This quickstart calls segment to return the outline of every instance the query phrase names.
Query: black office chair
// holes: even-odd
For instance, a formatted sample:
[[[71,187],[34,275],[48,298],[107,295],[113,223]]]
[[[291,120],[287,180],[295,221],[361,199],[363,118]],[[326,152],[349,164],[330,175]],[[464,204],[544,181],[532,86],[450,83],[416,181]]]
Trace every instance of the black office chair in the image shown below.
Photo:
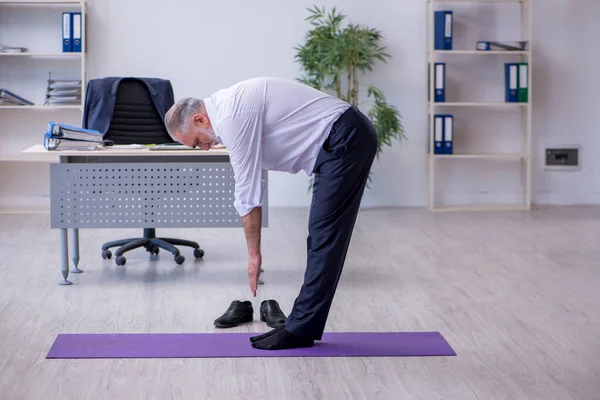
[[[173,142],[156,107],[146,84],[137,78],[124,78],[118,84],[112,117],[108,130],[103,138],[118,144],[160,144]],[[181,264],[186,260],[175,246],[186,246],[194,248],[194,258],[202,258],[204,253],[197,242],[172,238],[156,238],[156,228],[143,228],[143,237],[117,240],[105,243],[102,247],[102,259],[110,259],[112,255],[109,249],[113,247],[119,247],[115,252],[115,261],[117,265],[123,265],[127,262],[123,254],[128,251],[138,248],[143,247],[152,255],[158,254],[160,247],[172,253],[177,264]],[[173,103],[172,89],[169,82],[165,87],[170,92],[164,97],[170,103],[164,105],[169,108]],[[86,127],[100,130],[101,121],[96,128],[86,120]],[[93,88],[101,85],[95,85],[93,83],[87,87]],[[98,96],[88,92],[87,96]],[[102,104],[111,103],[106,101]]]

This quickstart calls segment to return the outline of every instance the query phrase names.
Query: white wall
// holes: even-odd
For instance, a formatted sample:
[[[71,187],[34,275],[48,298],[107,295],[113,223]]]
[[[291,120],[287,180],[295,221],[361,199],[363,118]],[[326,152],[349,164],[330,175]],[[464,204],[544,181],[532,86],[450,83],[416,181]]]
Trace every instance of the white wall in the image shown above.
[[[534,148],[537,152],[536,167],[534,177],[534,198],[538,203],[563,204],[600,203],[600,142],[598,133],[600,128],[600,111],[598,92],[600,85],[599,61],[600,41],[600,25],[596,22],[600,16],[600,2],[592,0],[582,0],[575,2],[564,0],[552,0],[543,2],[543,12],[540,6],[534,16],[534,28],[536,52],[534,57],[535,75],[533,82],[535,86],[534,115]],[[543,147],[553,143],[581,145],[581,170],[573,173],[548,172],[541,170]]]
[[[255,2],[229,2],[142,0],[90,0],[88,40],[90,79],[105,76],[155,76],[171,79],[177,98],[189,95],[201,96],[245,78],[268,75],[293,79],[300,76],[299,66],[294,60],[294,46],[301,42],[310,25],[304,19],[312,2],[267,0]],[[596,69],[599,29],[596,20],[600,12],[600,3],[595,0],[577,0],[577,7],[565,0],[534,1],[533,47],[534,151],[533,180],[534,202],[559,204],[600,203],[598,179],[598,139],[595,131],[600,124],[596,92],[600,84]],[[374,182],[365,195],[365,206],[422,206],[427,202],[425,84],[425,0],[388,1],[326,0],[316,4],[340,8],[352,21],[380,29],[386,37],[385,44],[393,58],[361,81],[375,84],[383,89],[389,101],[402,111],[408,141],[387,149],[374,166]],[[454,161],[443,162],[437,176],[446,186],[439,200],[456,203],[514,201],[520,182],[515,174],[515,162]],[[457,151],[518,151],[515,130],[518,126],[518,112],[502,110],[452,110],[456,117]],[[486,5],[443,3],[455,10],[456,48],[472,48],[476,40],[484,38],[518,40],[517,6],[504,4]],[[503,62],[509,58],[475,56],[466,58],[447,56],[453,67],[449,69],[449,99],[503,101]],[[301,206],[310,204],[306,190],[307,176],[272,173],[270,177],[270,203],[275,206]],[[545,144],[576,144],[582,146],[582,169],[573,173],[543,171],[541,158]],[[14,77],[1,67],[9,61],[4,60],[0,67],[0,82],[5,83]],[[5,30],[0,30],[0,41],[10,37]],[[7,125],[0,113],[0,128]],[[74,113],[65,116],[71,123]],[[16,18],[7,14],[1,20]],[[30,39],[27,46],[36,48]],[[50,117],[39,115],[42,121]],[[46,128],[40,123],[39,132]]]

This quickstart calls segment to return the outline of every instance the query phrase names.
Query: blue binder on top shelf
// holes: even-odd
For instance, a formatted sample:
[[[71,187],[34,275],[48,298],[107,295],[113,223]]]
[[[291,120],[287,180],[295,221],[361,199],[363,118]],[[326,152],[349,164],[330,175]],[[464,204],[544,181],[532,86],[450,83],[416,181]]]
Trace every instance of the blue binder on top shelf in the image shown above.
[[[505,102],[518,102],[518,98],[519,64],[517,63],[505,63]]]
[[[443,10],[445,11],[434,11],[434,50],[452,50],[453,46],[453,11]]]
[[[453,130],[454,120],[453,115],[443,115],[444,122],[443,137],[443,154],[450,155],[448,154],[453,154]]]
[[[62,12],[62,52],[73,52],[72,41],[72,20],[71,13],[67,12]]]
[[[80,12],[72,12],[71,15],[72,37],[72,52],[82,52],[82,20]]]

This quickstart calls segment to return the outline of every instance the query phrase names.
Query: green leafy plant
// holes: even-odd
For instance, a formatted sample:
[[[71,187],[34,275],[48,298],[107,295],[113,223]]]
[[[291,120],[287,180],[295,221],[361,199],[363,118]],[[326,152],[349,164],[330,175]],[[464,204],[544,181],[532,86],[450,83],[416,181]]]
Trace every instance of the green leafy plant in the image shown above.
[[[334,8],[328,14],[325,9],[316,6],[307,9],[310,15],[305,19],[311,22],[312,27],[307,33],[305,43],[296,46],[296,61],[300,63],[304,75],[298,80],[317,89],[335,94],[339,98],[361,108],[360,88],[366,86],[367,100],[372,103],[367,115],[375,127],[378,137],[377,159],[385,146],[391,146],[393,141],[405,139],[405,133],[402,123],[402,116],[397,108],[388,104],[382,91],[373,85],[360,85],[365,73],[371,72],[377,62],[385,62],[391,56],[386,53],[381,32],[375,29],[352,23],[343,26],[346,16]]]

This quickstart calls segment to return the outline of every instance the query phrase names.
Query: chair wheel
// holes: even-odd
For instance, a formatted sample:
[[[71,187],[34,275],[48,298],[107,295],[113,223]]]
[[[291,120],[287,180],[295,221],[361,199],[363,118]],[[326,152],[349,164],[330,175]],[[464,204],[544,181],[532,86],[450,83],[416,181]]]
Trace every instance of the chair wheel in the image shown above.
[[[120,266],[125,265],[126,261],[126,258],[123,256],[117,256],[115,260],[116,264]]]
[[[197,248],[195,249],[194,250],[194,256],[196,259],[201,258],[203,257],[205,253],[204,250]]]
[[[155,255],[159,254],[159,247],[155,246],[148,248],[147,251],[152,254],[150,255]]]
[[[102,258],[106,260],[107,259],[111,259],[112,255],[111,251],[109,250],[103,250],[102,253]]]
[[[183,264],[185,260],[185,257],[181,255],[177,255],[176,257],[175,255],[175,262],[179,265]]]

